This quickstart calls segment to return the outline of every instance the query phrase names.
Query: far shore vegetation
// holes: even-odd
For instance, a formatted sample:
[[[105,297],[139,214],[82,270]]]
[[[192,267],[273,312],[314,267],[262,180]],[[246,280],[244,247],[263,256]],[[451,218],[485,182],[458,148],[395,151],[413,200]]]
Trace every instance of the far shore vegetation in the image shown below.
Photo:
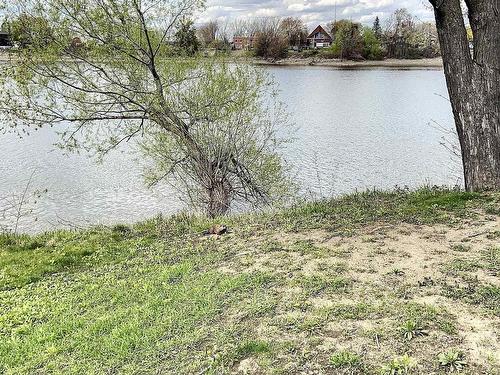
[[[176,48],[179,54],[228,55],[246,56],[271,60],[284,59],[307,59],[312,58],[362,61],[369,60],[400,59],[426,59],[440,57],[440,50],[436,27],[433,23],[420,21],[405,9],[397,9],[383,24],[377,16],[370,27],[345,19],[335,20],[323,26],[318,26],[323,34],[318,37],[326,43],[316,43],[315,37],[300,18],[259,17],[247,20],[229,20],[225,22],[214,20],[198,25],[193,18],[183,18],[177,31],[165,42]],[[28,48],[36,40],[44,42],[48,46],[55,33],[47,19],[42,16],[26,12],[4,18],[0,26],[0,32],[4,32],[5,44],[20,48]],[[85,37],[76,36],[69,42],[72,48],[85,46]]]

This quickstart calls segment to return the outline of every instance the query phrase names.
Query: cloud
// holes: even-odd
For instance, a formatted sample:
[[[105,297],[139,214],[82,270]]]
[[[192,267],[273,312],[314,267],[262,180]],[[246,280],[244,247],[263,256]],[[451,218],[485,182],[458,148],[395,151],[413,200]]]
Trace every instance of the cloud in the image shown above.
[[[383,23],[396,9],[404,7],[423,21],[433,21],[433,14],[427,0],[207,0],[207,7],[198,20],[201,23],[213,19],[226,20],[268,16],[275,16],[284,17],[289,16],[300,17],[311,29],[320,24],[325,24],[332,21],[337,14],[337,19],[346,18],[369,25],[373,23],[374,17],[379,16]]]
[[[262,8],[260,9],[259,9],[253,14],[257,17],[273,17],[278,15],[278,11],[277,9],[269,8]]]
[[[311,8],[311,4],[305,4],[296,3],[288,5],[287,9],[288,11],[297,12],[302,12],[307,10]]]

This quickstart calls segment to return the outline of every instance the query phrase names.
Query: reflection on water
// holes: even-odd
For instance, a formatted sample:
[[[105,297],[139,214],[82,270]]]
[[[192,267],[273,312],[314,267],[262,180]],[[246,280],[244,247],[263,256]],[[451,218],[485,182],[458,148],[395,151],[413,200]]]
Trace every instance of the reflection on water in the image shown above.
[[[294,141],[284,152],[305,192],[317,195],[339,194],[372,187],[390,188],[396,185],[416,187],[426,183],[455,185],[461,171],[448,152],[440,143],[442,134],[428,123],[435,121],[445,127],[451,127],[453,122],[450,105],[443,97],[447,96],[443,72],[438,70],[337,70],[328,68],[294,67],[272,67],[266,68],[273,75],[281,90],[281,98],[287,105],[297,129]],[[54,129],[45,129],[21,140],[12,135],[0,135],[0,196],[22,190],[31,173],[36,170],[32,186],[49,190],[35,207],[34,215],[22,222],[22,230],[32,232],[64,226],[68,223],[84,224],[93,223],[133,222],[160,213],[173,213],[183,206],[169,187],[165,186],[152,190],[145,187],[142,172],[143,161],[130,144],[109,155],[101,165],[84,155],[66,155],[52,146],[57,138]]]

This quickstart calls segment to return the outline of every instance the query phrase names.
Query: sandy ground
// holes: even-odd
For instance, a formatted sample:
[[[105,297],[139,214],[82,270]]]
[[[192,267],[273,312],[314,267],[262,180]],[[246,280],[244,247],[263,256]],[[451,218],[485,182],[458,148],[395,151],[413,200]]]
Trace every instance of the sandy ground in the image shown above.
[[[12,61],[12,57],[7,53],[3,51],[0,50],[0,63],[8,62]]]
[[[390,338],[375,344],[368,337],[371,332],[380,332],[387,337],[387,327],[393,325],[399,306],[409,303],[447,315],[456,327],[456,335],[448,336],[432,329],[428,336],[416,340],[421,363],[430,362],[437,351],[457,346],[466,353],[470,373],[497,373],[500,369],[500,317],[490,314],[480,306],[447,296],[443,291],[446,285],[461,285],[470,280],[475,280],[473,284],[499,286],[500,280],[495,270],[481,267],[485,252],[499,245],[500,217],[482,215],[472,220],[466,219],[451,226],[445,225],[376,224],[351,237],[339,237],[322,230],[310,232],[278,235],[271,238],[272,250],[261,253],[247,252],[239,254],[222,267],[220,271],[234,273],[260,271],[279,275],[285,279],[306,278],[327,279],[341,267],[343,275],[354,281],[354,286],[350,293],[339,295],[326,294],[308,298],[302,302],[309,309],[320,311],[333,308],[339,304],[354,306],[364,303],[376,303],[392,307],[395,313],[368,319],[364,318],[340,321],[334,320],[314,334],[322,339],[320,349],[330,352],[340,348],[364,352],[375,362],[381,362],[386,355],[398,346]],[[286,301],[294,301],[301,292],[301,288],[293,283],[283,287],[278,293]],[[262,322],[262,337],[268,339],[272,334],[272,324]],[[292,320],[291,311],[277,311],[285,319]],[[297,247],[296,243],[309,243],[313,251]],[[276,332],[277,337],[284,332]]]

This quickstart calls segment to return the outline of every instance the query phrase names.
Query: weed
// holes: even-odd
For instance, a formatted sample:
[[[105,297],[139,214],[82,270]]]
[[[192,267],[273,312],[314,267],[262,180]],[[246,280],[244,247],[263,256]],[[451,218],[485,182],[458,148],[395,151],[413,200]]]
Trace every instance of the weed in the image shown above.
[[[500,205],[496,204],[498,205],[492,204],[490,204],[485,207],[485,212],[488,214],[493,215],[500,216]]]
[[[384,375],[403,375],[410,374],[412,370],[416,365],[416,360],[406,354],[405,355],[392,359],[388,364],[382,367],[381,372]]]
[[[481,268],[481,264],[476,261],[459,258],[454,260],[448,264],[447,269],[453,273],[460,272],[472,272],[476,271]]]
[[[500,231],[493,231],[495,232],[488,233],[486,237],[491,240],[495,240],[499,238],[500,238]]]
[[[472,279],[466,280],[466,286],[443,284],[443,295],[450,298],[463,301],[470,304],[481,306],[493,312],[496,316],[500,316],[500,287],[492,284],[482,284],[476,278]]]
[[[451,372],[457,371],[458,372],[462,370],[467,364],[465,360],[464,355],[461,351],[453,349],[443,353],[438,354],[438,359],[440,366],[447,368]]]
[[[469,252],[471,249],[471,247],[472,246],[461,243],[457,243],[459,244],[452,244],[451,246],[451,250],[458,252]]]
[[[428,334],[428,332],[422,328],[423,327],[418,324],[412,320],[408,320],[399,328],[402,333],[404,338],[409,341],[416,337],[420,336],[424,336]]]
[[[313,241],[309,240],[303,240],[301,241],[296,241],[292,246],[292,250],[297,252],[303,255],[314,253],[320,253],[324,251],[325,250],[315,245]]]
[[[268,343],[263,341],[248,341],[238,347],[236,351],[238,359],[243,359],[255,354],[259,354],[266,353],[270,351],[270,347]]]
[[[352,255],[353,251],[357,250],[356,249],[352,247],[348,248],[339,248],[334,250],[333,255],[340,258],[350,258]]]
[[[390,274],[392,274],[396,276],[402,276],[406,273],[402,270],[397,268],[392,269],[389,273]]]
[[[370,314],[377,312],[376,307],[365,303],[360,303],[356,304],[339,304],[334,306],[327,309],[328,316],[340,319],[353,320],[361,320],[366,318],[370,316]]]
[[[131,228],[127,225],[123,224],[117,224],[112,227],[112,232],[116,233],[127,234],[131,232]]]
[[[361,363],[361,358],[358,354],[345,350],[334,353],[330,358],[330,363],[333,368],[353,368],[360,367]]]

